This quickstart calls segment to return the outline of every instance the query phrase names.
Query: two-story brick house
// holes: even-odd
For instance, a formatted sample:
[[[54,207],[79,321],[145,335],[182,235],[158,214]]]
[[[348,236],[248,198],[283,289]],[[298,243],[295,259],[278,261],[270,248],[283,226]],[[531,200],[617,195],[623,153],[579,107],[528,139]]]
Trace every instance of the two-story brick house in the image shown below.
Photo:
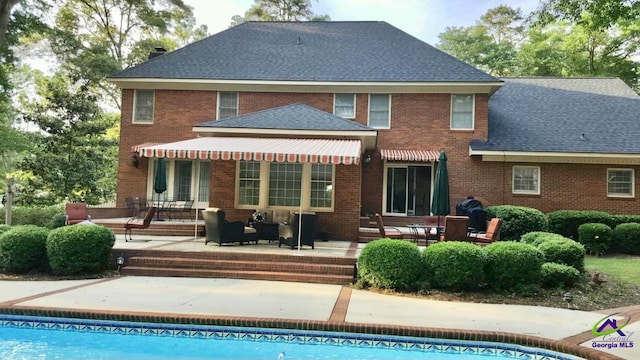
[[[570,94],[545,92],[554,86],[538,86],[533,98],[516,79],[503,81],[486,74],[385,23],[381,22],[248,22],[120,72],[109,79],[123,90],[118,185],[118,205],[124,207],[124,197],[145,195],[151,199],[155,163],[159,156],[168,159],[168,189],[164,196],[180,200],[197,199],[196,208],[213,206],[225,209],[229,218],[243,219],[255,208],[284,208],[316,211],[321,227],[330,228],[333,238],[357,239],[360,212],[372,211],[399,216],[428,214],[438,153],[447,152],[452,203],[473,194],[488,205],[507,203],[529,205],[545,211],[561,208],[632,209],[636,204],[633,188],[638,149],[630,148],[622,170],[600,162],[594,174],[593,156],[582,156],[580,164],[570,164],[572,148],[535,148],[547,142],[545,120],[533,114],[554,101],[574,112],[551,118],[560,129],[571,128],[570,122],[583,112],[555,97],[570,101]],[[579,180],[608,189],[611,181],[597,177],[604,171],[615,178],[614,196],[605,195],[603,201],[576,201],[583,190],[565,172],[579,171]],[[628,93],[625,115],[640,103]],[[621,205],[615,192],[631,190]],[[553,137],[559,141],[566,133],[554,130]],[[520,105],[541,100],[539,108]],[[532,130],[518,133],[517,126],[527,129],[536,123]],[[566,156],[544,156],[556,150]],[[597,84],[612,83],[616,79],[605,79]],[[489,109],[495,97],[495,112]],[[628,134],[637,133],[635,124]],[[611,160],[613,155],[596,157]],[[528,136],[540,141],[522,140]],[[490,119],[495,113],[496,125]]]

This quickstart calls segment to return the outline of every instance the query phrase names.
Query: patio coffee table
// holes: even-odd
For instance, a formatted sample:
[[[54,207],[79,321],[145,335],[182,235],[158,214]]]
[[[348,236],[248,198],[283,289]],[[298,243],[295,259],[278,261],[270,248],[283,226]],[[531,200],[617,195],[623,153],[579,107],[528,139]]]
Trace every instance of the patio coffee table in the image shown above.
[[[258,234],[258,238],[261,239],[268,240],[270,244],[272,240],[279,240],[279,223],[275,222],[253,222],[252,225],[256,230]]]

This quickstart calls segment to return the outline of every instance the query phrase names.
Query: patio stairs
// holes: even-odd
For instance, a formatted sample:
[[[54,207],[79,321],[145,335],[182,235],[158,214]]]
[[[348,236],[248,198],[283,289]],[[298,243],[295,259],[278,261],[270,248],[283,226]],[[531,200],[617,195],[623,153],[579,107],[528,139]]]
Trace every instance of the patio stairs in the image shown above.
[[[346,285],[353,283],[356,258],[340,257],[260,253],[238,252],[202,252],[126,249],[114,250],[114,257],[122,256],[126,259],[121,271],[121,275],[185,277],[226,278],[283,281]]]
[[[134,236],[144,237],[146,235],[171,236],[193,236],[195,231],[195,223],[192,221],[170,220],[172,221],[152,221],[148,229],[138,229],[134,230]],[[96,219],[95,222],[112,230],[116,234],[124,234],[124,224],[127,219]],[[204,223],[200,222],[197,227],[199,236],[204,236],[205,230]],[[142,222],[141,218],[138,222]]]

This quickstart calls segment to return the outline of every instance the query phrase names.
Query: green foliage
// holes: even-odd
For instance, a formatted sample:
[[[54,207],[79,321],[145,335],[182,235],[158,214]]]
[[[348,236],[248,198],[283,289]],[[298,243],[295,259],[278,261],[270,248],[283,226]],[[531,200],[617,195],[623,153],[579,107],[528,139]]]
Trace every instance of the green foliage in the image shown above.
[[[73,225],[59,228],[52,230],[47,238],[46,245],[47,254],[52,271],[57,274],[65,275],[97,273],[104,270],[108,267],[110,254],[112,248],[115,242],[115,237],[112,231],[106,227],[95,225]]]
[[[393,240],[387,238],[376,240],[367,244],[363,249],[358,259],[358,271],[361,282],[367,285],[383,288],[402,290],[407,290],[416,288],[424,268],[420,251],[416,245],[409,242]]]
[[[604,255],[609,248],[612,241],[613,232],[610,226],[602,223],[587,223],[579,226],[578,229],[578,234],[579,242],[584,245],[587,252],[594,255]]]
[[[620,245],[622,252],[635,255],[640,254],[640,223],[624,223],[616,226],[613,231],[613,236],[614,242]]]
[[[544,262],[544,254],[534,246],[517,242],[495,242],[485,247],[488,255],[487,265],[485,271],[488,286],[495,290],[517,290],[524,287],[531,286],[536,286],[540,283],[541,271],[541,266]]]
[[[60,216],[62,216],[62,224],[64,224],[64,210],[61,205],[57,205],[53,206],[36,207],[24,206],[12,207],[12,225],[34,225],[42,227],[52,228],[59,227]],[[0,209],[0,216],[4,219],[5,213],[5,208]]]
[[[581,210],[558,210],[547,214],[549,221],[549,231],[571,239],[578,239],[578,229],[580,225],[587,223],[603,223],[611,226],[612,216],[606,212],[601,211]]]
[[[548,221],[545,214],[536,209],[526,207],[509,205],[500,205],[496,206],[490,206],[486,208],[489,219],[496,217],[502,219],[500,235],[502,240],[518,240],[525,234],[534,231],[547,231],[548,225]]]
[[[31,225],[14,226],[0,235],[0,271],[7,273],[23,274],[36,269],[42,270],[46,270],[46,248],[45,244],[49,230],[45,228]]]
[[[542,286],[549,288],[556,288],[561,287],[566,288],[574,285],[580,280],[580,272],[576,269],[568,265],[551,262],[546,262],[541,267]]]
[[[580,271],[584,270],[585,247],[581,244],[573,240],[566,238],[561,239],[555,239],[542,242],[537,246],[540,251],[542,251],[545,257],[545,261],[555,263],[567,265],[572,267]]]
[[[548,232],[540,231],[535,231],[524,234],[521,238],[520,242],[532,245],[537,247],[540,244],[547,241],[559,239],[567,239],[563,236],[558,234]]]
[[[452,242],[439,242],[427,247],[423,252],[424,261],[426,268],[426,272],[431,284],[435,288],[458,290],[476,289],[484,285],[484,268],[488,257],[483,249],[471,243],[450,241]]]
[[[12,226],[4,224],[0,224],[0,235],[5,232],[11,229],[12,227]]]

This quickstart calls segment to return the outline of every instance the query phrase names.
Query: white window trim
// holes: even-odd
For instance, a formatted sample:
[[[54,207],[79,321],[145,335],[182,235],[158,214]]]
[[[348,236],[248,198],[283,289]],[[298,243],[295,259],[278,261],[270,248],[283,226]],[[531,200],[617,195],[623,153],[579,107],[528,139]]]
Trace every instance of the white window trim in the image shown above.
[[[267,209],[300,210],[299,206],[269,206],[268,199],[269,194],[268,190],[270,173],[270,162],[262,161],[260,164],[260,192],[258,205],[239,205],[239,196],[240,184],[239,180],[240,172],[240,161],[236,161],[235,188],[235,207],[238,209]],[[322,208],[311,207],[311,163],[303,163],[301,193],[301,206],[303,211],[329,212],[333,212],[335,207],[335,200],[336,186],[335,182],[336,170],[336,166],[332,164],[332,181],[333,189],[331,202],[332,206],[329,208],[322,207]]]
[[[168,174],[167,175],[167,182],[166,199],[174,199],[175,167],[175,160],[184,160],[192,162],[191,187],[191,197],[195,200],[193,206],[201,209],[209,207],[209,203],[196,200],[196,192],[199,179],[200,163],[207,162],[201,160],[179,159],[165,159]],[[157,197],[153,190],[155,167],[156,161],[149,161],[147,175],[147,197],[148,201]],[[210,190],[211,178],[209,184],[209,192]]]
[[[133,101],[132,122],[134,124],[152,124],[154,123],[155,113],[155,90],[137,89],[135,90],[134,91]],[[138,91],[151,91],[152,93],[152,113],[151,118],[149,121],[145,120],[143,121],[139,121],[136,119],[137,107],[137,101]]]
[[[541,170],[539,166],[530,166],[514,165],[512,168],[512,193],[515,194],[538,195],[540,195],[541,183]],[[516,169],[537,169],[537,189],[532,191],[530,190],[520,190],[515,188],[515,181]]]
[[[475,128],[475,101],[476,97],[475,94],[463,93],[452,93],[450,99],[450,130],[455,131],[465,131],[474,130]],[[471,126],[470,128],[454,128],[453,125],[453,112],[454,96],[456,96],[457,95],[472,95]]]
[[[389,129],[391,128],[391,124],[392,102],[392,98],[391,94],[369,94],[368,98],[367,121],[367,126],[371,127],[375,129]],[[370,117],[371,99],[371,95],[387,95],[388,97],[389,110],[388,113],[388,126],[386,127],[375,127],[370,125]]]
[[[607,197],[614,198],[635,198],[635,170],[627,168],[607,168],[606,177]],[[631,172],[631,194],[609,194],[609,171],[620,171]]]
[[[353,96],[353,116],[351,117],[347,117],[344,119],[355,119],[356,117],[357,106],[356,105],[357,98],[355,93],[352,94],[351,93],[334,93],[333,104],[333,114],[337,116],[336,113],[336,95],[348,95],[350,94]]]
[[[236,111],[236,117],[239,113],[239,92],[219,91],[217,92],[216,109],[216,119],[220,121],[220,97],[221,93],[235,93],[236,95],[236,107],[235,105]]]

